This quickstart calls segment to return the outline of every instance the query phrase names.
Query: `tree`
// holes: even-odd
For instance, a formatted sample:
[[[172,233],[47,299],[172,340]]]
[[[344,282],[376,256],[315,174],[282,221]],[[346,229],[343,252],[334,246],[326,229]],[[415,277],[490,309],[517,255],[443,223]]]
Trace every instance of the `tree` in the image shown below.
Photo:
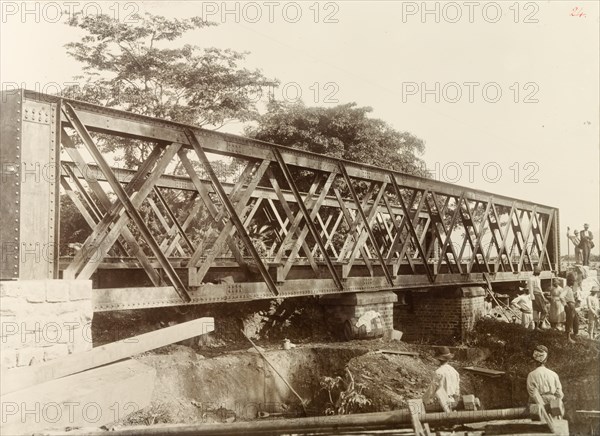
[[[67,89],[63,96],[78,98],[105,106],[118,108],[137,113],[195,125],[218,128],[233,120],[244,122],[258,118],[257,102],[252,98],[259,90],[278,85],[276,80],[267,78],[258,70],[250,70],[239,66],[247,54],[227,49],[203,48],[188,44],[175,48],[172,43],[186,32],[214,25],[197,17],[182,20],[165,18],[147,13],[143,16],[135,15],[132,25],[124,23],[107,15],[72,15],[66,24],[84,30],[87,34],[78,42],[72,42],[66,45],[67,53],[83,64],[83,75],[75,77],[84,85]],[[121,140],[100,141],[104,151],[123,149],[126,164],[135,165],[143,160],[149,149],[145,144]]]
[[[343,104],[331,108],[315,107],[307,107],[301,103],[292,104],[273,101],[268,104],[268,112],[258,120],[258,126],[245,128],[246,135],[256,139],[301,149],[334,157],[379,166],[414,175],[427,176],[424,162],[419,156],[423,154],[425,146],[424,141],[407,132],[399,132],[382,120],[367,117],[373,110],[369,107],[357,107],[356,103]]]

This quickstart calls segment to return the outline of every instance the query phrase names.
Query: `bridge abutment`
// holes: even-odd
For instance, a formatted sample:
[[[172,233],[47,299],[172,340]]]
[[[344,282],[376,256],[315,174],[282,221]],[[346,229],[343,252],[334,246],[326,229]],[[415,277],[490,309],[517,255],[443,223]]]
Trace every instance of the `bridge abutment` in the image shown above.
[[[0,281],[1,308],[0,318],[2,349],[2,368],[6,369],[18,366],[30,366],[62,356],[90,350],[92,346],[92,328],[91,323],[93,314],[92,297],[92,282],[87,280],[18,280],[18,281]]]
[[[332,296],[323,296],[322,303],[328,316],[331,316],[331,324],[340,326],[340,329],[344,329],[344,324],[348,322],[354,331],[354,333],[348,332],[344,334],[348,340],[354,337],[368,337],[380,335],[387,331],[393,330],[394,326],[393,311],[394,313],[394,303],[398,301],[398,297],[394,292],[388,291],[381,291],[377,292],[370,292],[339,294]],[[369,321],[367,312],[377,312],[382,322],[381,326],[374,324]],[[361,324],[365,325],[362,329],[358,326]],[[351,328],[347,326],[346,329]]]
[[[394,324],[395,328],[402,331],[405,339],[412,341],[424,340],[428,341],[441,340],[454,342],[464,340],[473,328],[475,323],[484,313],[484,306],[485,290],[480,287],[456,287],[454,288],[441,288],[418,291],[406,291],[394,308]]]

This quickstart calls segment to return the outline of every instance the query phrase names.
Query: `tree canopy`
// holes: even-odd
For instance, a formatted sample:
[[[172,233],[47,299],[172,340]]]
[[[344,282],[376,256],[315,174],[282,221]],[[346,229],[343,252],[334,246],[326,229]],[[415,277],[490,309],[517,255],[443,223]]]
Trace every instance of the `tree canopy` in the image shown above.
[[[327,155],[334,157],[378,166],[420,176],[427,176],[424,161],[419,157],[424,153],[425,145],[423,140],[410,133],[397,131],[382,120],[368,117],[373,109],[369,107],[358,107],[355,102],[328,108],[322,107],[308,107],[301,103],[272,102],[269,103],[268,112],[258,119],[258,124],[245,129],[246,135],[256,139]]]
[[[146,115],[217,129],[229,121],[247,121],[256,119],[259,115],[255,96],[258,90],[277,85],[277,81],[266,77],[258,70],[251,70],[241,66],[247,54],[228,49],[210,47],[204,48],[188,44],[176,47],[172,42],[182,37],[186,32],[214,25],[197,17],[181,20],[147,14],[135,17],[134,23],[124,23],[107,15],[72,15],[66,24],[82,29],[86,34],[79,41],[66,44],[67,53],[83,64],[83,75],[76,77],[81,85],[67,89],[64,95],[82,99],[90,102]],[[136,165],[144,156],[144,147],[128,147],[125,152],[125,161]],[[111,141],[103,145],[105,150],[110,151],[119,147],[119,142]]]

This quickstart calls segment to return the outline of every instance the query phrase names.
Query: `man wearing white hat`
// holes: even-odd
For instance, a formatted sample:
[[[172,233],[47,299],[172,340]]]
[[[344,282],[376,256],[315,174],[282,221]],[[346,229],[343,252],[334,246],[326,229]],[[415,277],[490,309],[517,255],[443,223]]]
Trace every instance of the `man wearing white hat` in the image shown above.
[[[557,374],[545,366],[548,356],[548,348],[542,345],[537,345],[534,350],[532,357],[537,364],[537,368],[529,373],[527,377],[527,388],[531,403],[535,403],[535,394],[538,393],[542,398],[545,404],[549,404],[554,399],[562,400],[564,396],[561,383]]]
[[[449,412],[455,409],[460,399],[460,378],[459,373],[448,363],[454,356],[447,347],[440,347],[436,352],[435,359],[437,359],[440,365],[435,372],[430,386],[423,398],[423,403],[426,404],[438,401],[444,412]]]
[[[598,286],[593,286],[590,291],[590,295],[586,299],[587,306],[588,310],[588,330],[590,339],[595,339],[595,333],[598,322],[600,315],[600,306],[598,298],[598,294],[599,290]]]

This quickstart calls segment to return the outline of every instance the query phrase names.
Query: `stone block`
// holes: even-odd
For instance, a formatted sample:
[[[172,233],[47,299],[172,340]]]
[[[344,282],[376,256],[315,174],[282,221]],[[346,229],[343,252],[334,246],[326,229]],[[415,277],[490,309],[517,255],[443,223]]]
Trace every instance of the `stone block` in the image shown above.
[[[46,301],[51,302],[64,302],[69,300],[69,288],[68,284],[61,280],[47,280],[46,283]]]
[[[4,298],[5,297],[19,297],[21,293],[21,284],[17,281],[0,281],[0,297]]]
[[[69,298],[71,301],[88,300],[92,300],[92,282],[89,280],[70,280],[65,282],[67,283],[69,291]]]
[[[23,282],[22,293],[28,303],[42,303],[46,301],[46,290],[45,281],[27,281]]]
[[[69,352],[67,344],[56,344],[51,346],[43,348],[43,357],[44,361],[52,360],[62,356],[65,356],[69,354]]]
[[[17,350],[17,366],[29,366],[43,362],[44,353],[42,348],[28,347]]]
[[[466,297],[480,297],[485,296],[486,292],[482,287],[462,287],[461,290],[461,296]]]
[[[0,365],[2,368],[9,369],[17,366],[17,350],[13,349],[8,349],[3,347],[0,355],[1,363]]]
[[[385,339],[389,341],[401,341],[402,335],[403,337],[403,332],[395,329],[390,329],[385,331],[384,338]]]
[[[471,394],[469,395],[463,395],[463,397],[462,397],[465,410],[470,411],[475,411],[476,409],[475,396]]]

